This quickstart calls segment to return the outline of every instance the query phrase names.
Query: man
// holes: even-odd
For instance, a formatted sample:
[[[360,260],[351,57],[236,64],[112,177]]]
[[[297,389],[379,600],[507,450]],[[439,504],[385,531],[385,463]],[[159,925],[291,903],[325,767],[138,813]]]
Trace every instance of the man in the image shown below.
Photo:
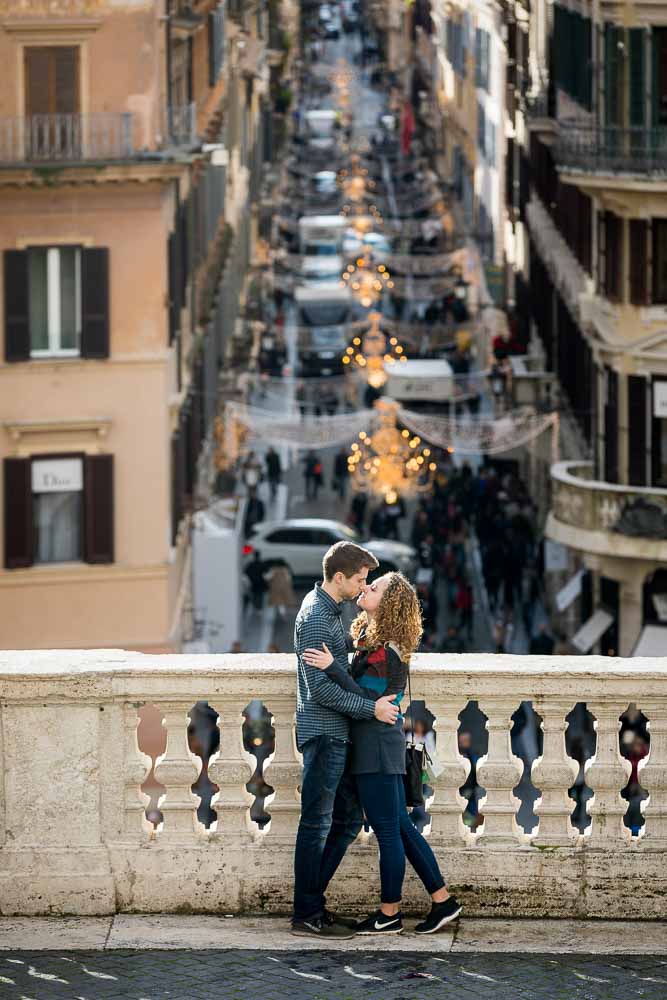
[[[298,674],[297,705],[297,744],[303,755],[303,770],[301,784],[301,813],[296,842],[293,933],[302,936],[339,939],[353,936],[349,923],[339,922],[326,908],[324,894],[348,847],[356,838],[361,828],[363,818],[353,778],[346,770],[349,747],[349,719],[375,718],[392,725],[399,713],[390,696],[373,701],[342,689],[323,672],[306,664],[302,656],[307,648],[322,649],[324,643],[344,669],[349,669],[347,638],[341,621],[342,602],[356,598],[365,588],[369,570],[377,568],[378,562],[370,552],[352,543],[339,541],[327,551],[323,559],[323,580],[305,597],[295,623],[294,641]]]
[[[345,498],[347,490],[349,476],[348,453],[345,447],[341,447],[334,459],[334,487],[338,494],[341,500]]]
[[[278,485],[280,482],[282,474],[282,469],[280,457],[271,445],[266,454],[265,459],[267,470],[267,475],[270,487],[270,492],[271,500],[275,502]]]
[[[555,640],[549,633],[549,628],[547,622],[542,622],[539,627],[537,635],[531,637],[529,648],[529,654],[534,655],[550,655],[554,654]]]

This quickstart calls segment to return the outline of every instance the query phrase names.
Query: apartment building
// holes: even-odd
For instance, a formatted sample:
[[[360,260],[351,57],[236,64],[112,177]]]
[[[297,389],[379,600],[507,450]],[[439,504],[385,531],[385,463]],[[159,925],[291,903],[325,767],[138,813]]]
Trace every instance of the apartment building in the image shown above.
[[[261,168],[267,77],[263,58],[268,19],[263,3],[241,0],[39,0],[2,0],[0,7],[0,249],[3,259],[0,281],[0,453],[2,460],[0,559],[0,647],[11,648],[111,646],[154,651],[177,648],[189,544],[189,515],[197,489],[198,460],[216,412],[218,376],[237,315],[240,291],[253,245],[253,212]]]
[[[538,4],[530,16],[545,63],[532,69],[536,100],[526,103],[530,196],[524,207],[529,233],[529,254],[524,271],[530,280],[532,320],[550,369],[554,370],[582,435],[581,459],[552,467],[553,502],[547,526],[548,536],[566,546],[582,570],[569,593],[578,597],[577,648],[630,655],[641,641],[640,651],[656,652],[666,633],[657,631],[667,623],[667,180],[667,12],[657,7],[581,3]]]

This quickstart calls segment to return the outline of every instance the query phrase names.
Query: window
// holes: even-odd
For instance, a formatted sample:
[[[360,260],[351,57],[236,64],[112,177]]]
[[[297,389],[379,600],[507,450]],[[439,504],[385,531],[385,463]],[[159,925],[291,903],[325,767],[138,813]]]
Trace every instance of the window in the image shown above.
[[[6,569],[23,568],[38,564],[84,561],[90,563],[110,563],[114,561],[113,459],[112,455],[54,455],[29,458],[9,458],[4,460],[4,495],[5,503],[4,560]]]
[[[79,353],[81,329],[81,260],[79,247],[39,247],[28,250],[30,353],[32,357],[51,355],[75,355]]]
[[[653,219],[653,302],[659,304],[667,303],[667,219]]]
[[[79,155],[81,138],[79,114],[79,51],[77,47],[63,46],[26,47],[24,54],[25,108],[27,122],[26,137],[26,156],[31,159],[74,159]]]
[[[475,85],[490,94],[490,38],[489,33],[482,29],[477,28],[475,38]]]
[[[32,488],[34,564],[77,561],[82,560],[83,494],[83,471],[81,458],[49,459],[33,461],[31,484]]]
[[[5,325],[5,356],[7,361],[23,361],[32,358],[81,356],[87,358],[105,358],[109,356],[109,254],[106,248],[58,247],[33,247],[26,250],[4,251]]]
[[[312,544],[312,532],[308,529],[301,529],[293,528],[291,529],[281,529],[274,532],[267,536],[266,541],[272,544],[307,545]]]

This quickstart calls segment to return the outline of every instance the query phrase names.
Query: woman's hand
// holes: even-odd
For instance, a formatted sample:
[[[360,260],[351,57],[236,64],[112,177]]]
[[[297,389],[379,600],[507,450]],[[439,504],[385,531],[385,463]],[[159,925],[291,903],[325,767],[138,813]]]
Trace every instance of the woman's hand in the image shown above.
[[[323,670],[327,669],[335,660],[325,643],[323,643],[323,650],[318,650],[314,648],[307,648],[303,654],[303,658],[307,665]]]

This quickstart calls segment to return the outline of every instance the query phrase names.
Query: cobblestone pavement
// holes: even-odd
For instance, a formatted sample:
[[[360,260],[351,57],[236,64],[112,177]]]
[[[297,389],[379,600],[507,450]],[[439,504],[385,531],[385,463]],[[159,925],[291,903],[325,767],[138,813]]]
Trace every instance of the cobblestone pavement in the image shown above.
[[[447,998],[509,1000],[663,1000],[667,993],[667,959],[656,956],[545,955],[533,954],[470,954],[439,957],[426,954],[313,951],[302,953],[243,951],[136,951],[109,951],[37,952],[21,951],[0,954],[0,997],[10,1000],[177,1000],[282,1000],[426,1000]]]

